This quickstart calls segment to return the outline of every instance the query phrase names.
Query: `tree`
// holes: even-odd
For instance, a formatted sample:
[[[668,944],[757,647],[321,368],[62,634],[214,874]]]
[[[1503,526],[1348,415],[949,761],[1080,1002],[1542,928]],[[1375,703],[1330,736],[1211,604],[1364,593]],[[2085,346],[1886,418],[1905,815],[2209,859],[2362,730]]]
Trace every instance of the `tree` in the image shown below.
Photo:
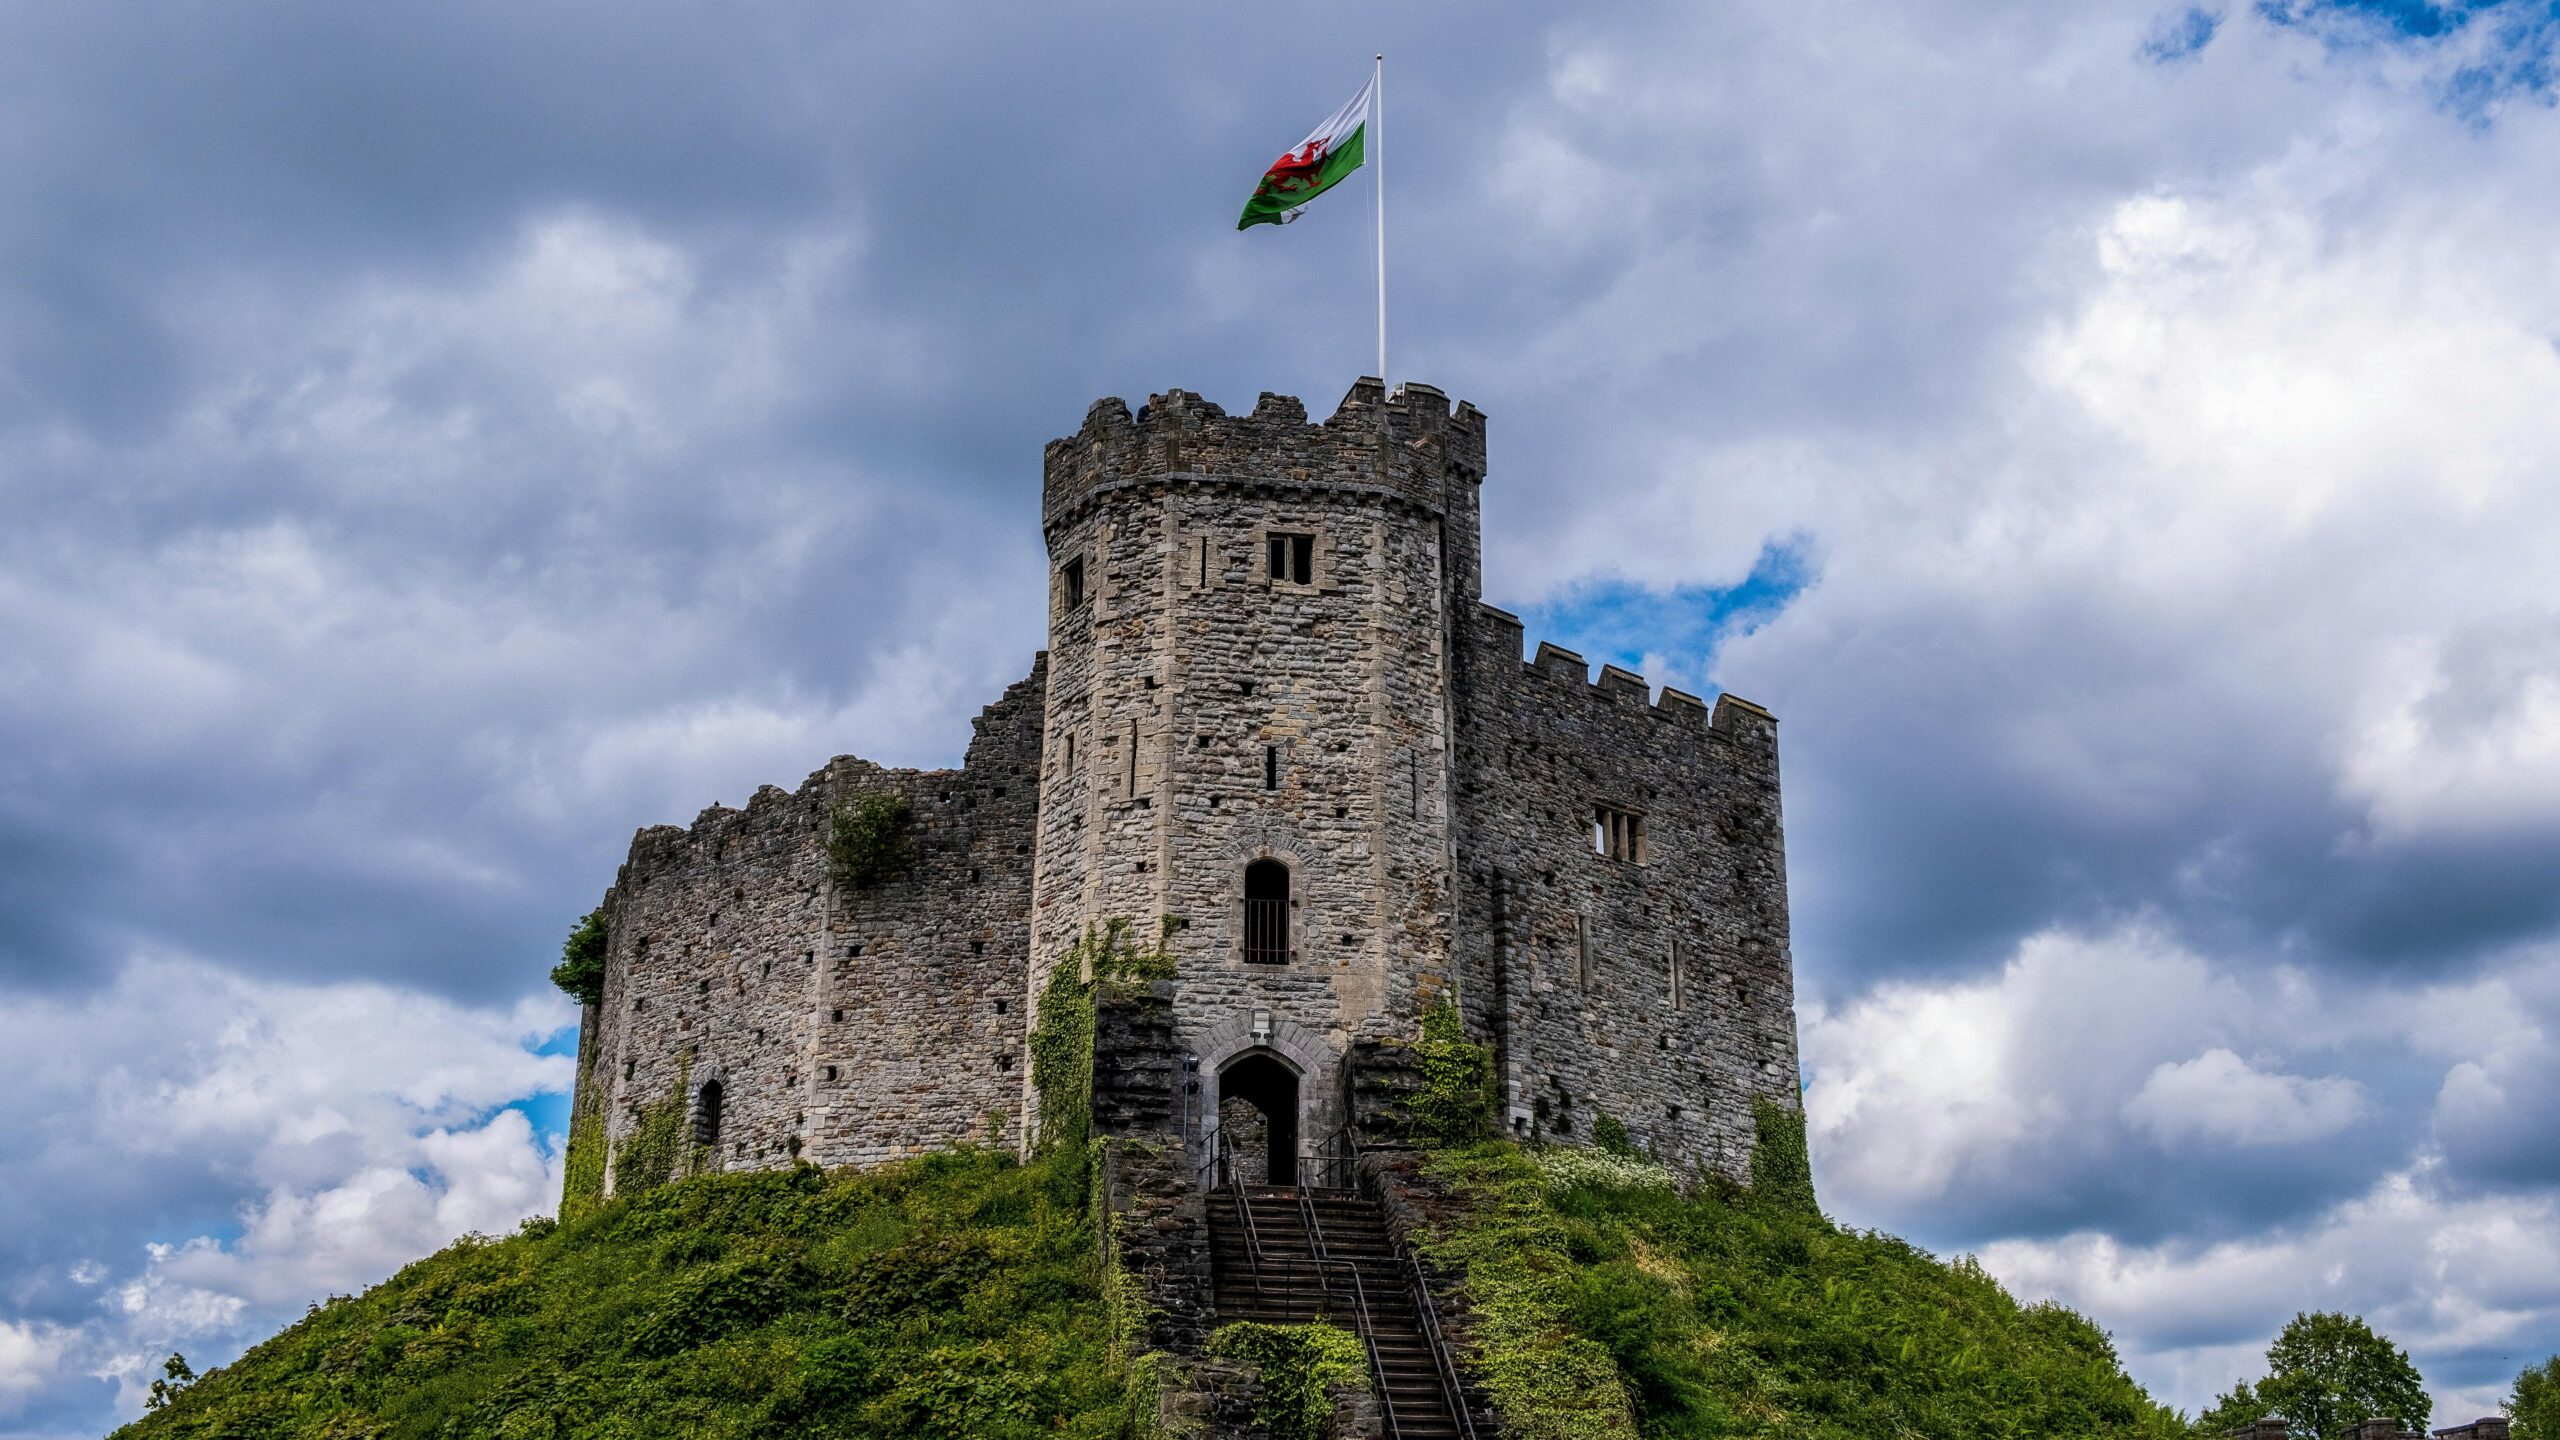
[[[2395,1417],[2404,1428],[2425,1431],[2432,1409],[2419,1374],[2404,1352],[2357,1317],[2333,1312],[2298,1313],[2267,1349],[2268,1376],[2252,1385],[2244,1380],[2195,1421],[2197,1435],[2220,1435],[2265,1415],[2282,1416],[2305,1440],[2336,1440],[2358,1422],[2372,1417]]]
[[[562,960],[551,972],[550,978],[556,986],[585,1005],[600,1004],[605,977],[608,936],[600,909],[586,915],[564,943]]]
[[[2560,1440],[2560,1354],[2521,1372],[2503,1407],[2512,1422],[2514,1440]]]
[[[2212,1437],[2216,1440],[2265,1416],[2269,1412],[2251,1382],[2242,1379],[2193,1421],[2193,1433],[2199,1437]]]
[[[180,1353],[173,1352],[164,1363],[163,1378],[151,1383],[145,1405],[147,1410],[158,1410],[169,1404],[198,1377]]]

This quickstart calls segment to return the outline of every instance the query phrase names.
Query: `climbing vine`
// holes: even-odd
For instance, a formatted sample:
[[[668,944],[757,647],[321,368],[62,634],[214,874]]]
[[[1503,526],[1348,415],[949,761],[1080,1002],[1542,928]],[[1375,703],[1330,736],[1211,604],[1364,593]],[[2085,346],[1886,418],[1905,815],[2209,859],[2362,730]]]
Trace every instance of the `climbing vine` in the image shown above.
[[[866,794],[850,806],[839,805],[831,812],[828,845],[831,873],[839,885],[852,890],[870,889],[905,874],[917,861],[921,852],[913,834],[913,810],[907,798],[889,792]]]
[[[1079,941],[1057,962],[1037,1004],[1029,1042],[1039,1150],[1083,1146],[1090,1134],[1095,998],[1104,989],[1137,985],[1176,974],[1170,938],[1184,926],[1180,917],[1161,918],[1154,945],[1142,948],[1133,939],[1133,923],[1122,917],[1086,929]]]
[[[1424,1140],[1441,1145],[1464,1145],[1484,1138],[1491,1129],[1494,1105],[1493,1061],[1490,1047],[1468,1040],[1458,1008],[1444,996],[1423,1013],[1420,1040],[1414,1047],[1421,1082],[1409,1105],[1417,1128]]]
[[[691,1061],[689,1055],[681,1059],[672,1086],[664,1098],[641,1109],[638,1124],[617,1149],[612,1161],[615,1195],[627,1197],[674,1179],[679,1162],[686,1152],[684,1132]]]
[[[559,1218],[564,1223],[581,1218],[603,1203],[606,1165],[603,1108],[599,1105],[582,1105],[572,1116],[564,1159],[565,1180]],[[581,1077],[582,1090],[591,1077]]]
[[[1753,1100],[1756,1140],[1750,1163],[1751,1188],[1755,1197],[1780,1207],[1810,1214],[1819,1214],[1810,1168],[1803,1111],[1757,1096]]]
[[[1593,1128],[1593,1140],[1596,1147],[1602,1151],[1616,1156],[1633,1156],[1637,1151],[1623,1122],[1605,1111],[1599,1113]]]
[[[1324,1320],[1302,1325],[1278,1325],[1240,1321],[1220,1327],[1212,1336],[1208,1348],[1210,1355],[1254,1362],[1260,1369],[1260,1393],[1254,1411],[1255,1422],[1277,1440],[1319,1440],[1327,1434],[1333,1411],[1333,1392],[1341,1387],[1369,1388],[1371,1383],[1364,1348],[1355,1334]]]

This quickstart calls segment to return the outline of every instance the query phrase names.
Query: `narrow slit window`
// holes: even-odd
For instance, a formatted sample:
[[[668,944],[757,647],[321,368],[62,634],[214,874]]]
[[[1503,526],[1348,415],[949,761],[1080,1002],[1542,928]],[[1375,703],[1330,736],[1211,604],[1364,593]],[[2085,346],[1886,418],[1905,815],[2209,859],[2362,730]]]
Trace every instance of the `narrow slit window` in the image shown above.
[[[1263,787],[1266,791],[1274,791],[1278,788],[1279,770],[1279,746],[1267,744],[1264,748]]]
[[[695,1120],[695,1143],[703,1147],[716,1149],[720,1139],[724,1093],[721,1081],[714,1080],[705,1084],[700,1091]]]
[[[1072,611],[1083,606],[1085,595],[1085,577],[1084,560],[1080,557],[1068,561],[1061,571],[1061,589],[1062,609]]]
[[[1575,960],[1577,985],[1587,986],[1592,982],[1592,949],[1589,917],[1577,914],[1575,925]]]
[[[1682,948],[1675,940],[1669,947],[1669,984],[1671,1004],[1674,1011],[1685,1010],[1685,992]]]

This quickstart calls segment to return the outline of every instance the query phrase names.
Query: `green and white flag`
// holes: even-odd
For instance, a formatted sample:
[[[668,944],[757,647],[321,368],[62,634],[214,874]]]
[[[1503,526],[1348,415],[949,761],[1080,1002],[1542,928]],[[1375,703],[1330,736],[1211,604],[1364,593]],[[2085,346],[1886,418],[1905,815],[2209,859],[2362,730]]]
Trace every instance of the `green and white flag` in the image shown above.
[[[1238,230],[1265,223],[1284,224],[1298,218],[1309,201],[1338,183],[1363,164],[1367,126],[1377,77],[1373,79],[1349,102],[1270,166],[1240,216]]]

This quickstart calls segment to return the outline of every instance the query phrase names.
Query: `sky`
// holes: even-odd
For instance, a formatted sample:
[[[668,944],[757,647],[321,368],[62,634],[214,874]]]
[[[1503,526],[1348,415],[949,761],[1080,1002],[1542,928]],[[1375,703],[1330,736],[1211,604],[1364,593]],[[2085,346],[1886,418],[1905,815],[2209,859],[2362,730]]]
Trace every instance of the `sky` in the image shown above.
[[[1260,168],[1355,90],[1386,50],[1392,367],[1488,411],[1486,594],[1546,638],[1692,691],[1734,690],[1780,714],[1807,1109],[1823,1203],[2093,1315],[2156,1395],[2193,1409],[2242,1376],[2296,1310],[2357,1311],[2414,1353],[2446,1423],[2486,1412],[2560,1332],[2560,202],[2559,17],[2547,3],[1727,0],[1727,4],[1152,6],[569,3],[0,5],[0,1043],[15,1094],[0,1132],[0,1438],[92,1436],[131,1414],[171,1349],[203,1366],[467,1231],[500,1233],[555,1204],[575,1013],[543,976],[638,829],[799,779],[835,754],[942,765],[1043,641],[1037,455],[1100,395],[1297,393],[1321,415],[1372,360],[1368,199],[1347,188],[1286,229],[1231,227]]]

